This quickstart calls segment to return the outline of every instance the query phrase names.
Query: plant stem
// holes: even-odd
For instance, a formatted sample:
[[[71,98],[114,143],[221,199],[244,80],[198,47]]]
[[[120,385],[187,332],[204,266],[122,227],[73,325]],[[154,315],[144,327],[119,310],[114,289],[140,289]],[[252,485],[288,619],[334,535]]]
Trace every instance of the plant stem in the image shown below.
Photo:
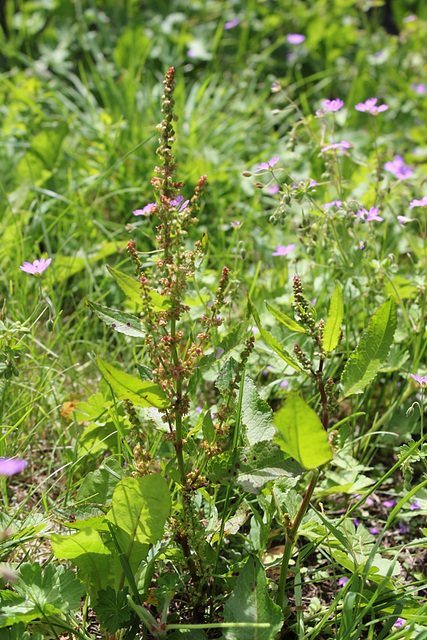
[[[311,498],[319,477],[319,470],[314,470],[312,477],[301,504],[296,517],[291,527],[287,528],[286,533],[286,542],[282,562],[277,595],[276,601],[279,606],[283,607],[285,589],[286,587],[287,574],[291,555],[299,527],[308,508]]]

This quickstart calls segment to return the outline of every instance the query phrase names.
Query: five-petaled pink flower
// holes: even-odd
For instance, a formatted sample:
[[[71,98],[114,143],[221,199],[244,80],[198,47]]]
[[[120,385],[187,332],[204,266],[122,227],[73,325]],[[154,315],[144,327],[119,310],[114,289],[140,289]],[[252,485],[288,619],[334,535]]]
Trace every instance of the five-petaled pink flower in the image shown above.
[[[183,197],[184,196],[180,195],[175,199],[171,200],[170,203],[173,206],[179,206],[178,212],[179,212],[183,211],[188,204],[189,200],[182,202],[183,201]]]
[[[427,196],[425,196],[420,200],[418,200],[416,199],[412,201],[411,202],[409,206],[410,210],[411,209],[415,207],[422,207],[427,206]]]
[[[21,472],[26,467],[28,463],[24,460],[20,459],[0,458],[0,476],[9,476]]]
[[[369,211],[368,211],[364,208],[362,208],[358,211],[356,212],[356,216],[360,218],[363,222],[377,221],[381,221],[385,220],[380,216],[378,215],[380,210],[376,207],[371,207]]]
[[[331,112],[335,112],[339,110],[343,107],[344,103],[341,99],[337,99],[331,100],[327,99],[321,102],[324,109]]]
[[[397,179],[402,180],[408,179],[414,175],[412,168],[404,163],[403,157],[397,155],[393,157],[393,161],[386,162],[384,165],[384,169],[388,172],[392,173]]]
[[[282,245],[278,245],[275,252],[272,253],[272,256],[285,256],[289,254],[295,247],[295,244],[290,244],[286,246]]]
[[[427,385],[427,376],[423,376],[416,374],[410,374],[412,378],[422,386]]]
[[[42,258],[39,260],[35,260],[33,263],[25,262],[20,267],[21,270],[27,273],[34,275],[40,275],[50,264],[52,260],[51,258],[46,259]]]
[[[305,36],[301,34],[288,34],[287,37],[287,41],[291,44],[300,44],[305,41]]]
[[[138,216],[142,215],[147,216],[151,214],[153,210],[153,208],[157,206],[156,202],[152,203],[149,203],[142,208],[143,209],[138,209],[133,211],[133,215]]]
[[[349,142],[345,141],[341,141],[341,142],[332,143],[321,148],[321,153],[322,153],[326,152],[330,150],[343,149],[348,149],[352,146]]]
[[[418,93],[418,94],[423,95],[426,93],[426,88],[425,84],[421,83],[417,84],[418,83],[412,83],[410,86],[412,90],[413,90]]]
[[[262,162],[257,168],[256,171],[260,171],[267,170],[271,169],[279,160],[281,156],[275,156],[266,162]]]
[[[366,102],[362,103],[358,103],[355,107],[356,110],[362,112],[367,112],[372,115],[376,115],[381,112],[388,110],[388,105],[384,104],[377,106],[377,98],[371,98],[366,100]]]

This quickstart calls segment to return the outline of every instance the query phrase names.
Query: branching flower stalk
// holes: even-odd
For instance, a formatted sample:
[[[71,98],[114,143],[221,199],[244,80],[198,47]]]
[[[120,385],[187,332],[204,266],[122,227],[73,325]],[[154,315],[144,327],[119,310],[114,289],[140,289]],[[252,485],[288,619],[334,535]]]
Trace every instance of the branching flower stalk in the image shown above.
[[[319,357],[319,363],[317,369],[314,368],[312,362],[297,343],[294,347],[294,353],[301,366],[309,372],[316,383],[319,392],[322,417],[321,421],[325,431],[328,431],[330,414],[336,411],[335,385],[333,380],[329,379],[325,382],[323,376],[323,370],[326,356],[322,343],[324,327],[324,322],[321,318],[317,323],[313,307],[305,296],[300,276],[295,275],[293,280],[294,298],[293,307],[298,320],[307,330],[314,344],[315,350],[314,355]],[[299,527],[309,506],[312,496],[321,472],[317,468],[313,473],[294,521],[290,520],[288,514],[283,515],[286,533],[285,545],[280,574],[276,601],[279,606],[283,607],[289,563]]]
[[[197,483],[201,481],[197,469],[192,469],[184,456],[186,428],[185,419],[189,410],[190,401],[187,391],[188,381],[208,346],[211,330],[223,323],[220,313],[225,303],[225,295],[229,281],[229,269],[224,267],[213,302],[208,313],[200,319],[200,330],[194,339],[187,329],[184,314],[190,309],[183,302],[188,290],[188,283],[194,276],[197,261],[203,258],[203,244],[198,240],[190,250],[187,245],[188,229],[197,222],[195,215],[199,212],[201,198],[206,184],[206,175],[200,178],[191,199],[184,201],[181,191],[183,184],[175,180],[176,164],[172,149],[175,138],[174,122],[178,119],[174,113],[174,70],[172,66],[165,75],[162,101],[163,120],[158,126],[160,137],[157,152],[160,162],[151,181],[156,195],[156,202],[146,206],[144,212],[158,217],[156,229],[157,258],[150,269],[141,263],[134,240],[128,243],[127,250],[134,263],[140,284],[140,293],[143,304],[141,316],[145,331],[145,354],[151,366],[151,380],[162,388],[169,400],[169,406],[161,411],[163,421],[167,424],[169,432],[166,436],[173,444],[179,476],[179,487],[183,507],[179,522],[172,520],[176,538],[183,550],[193,580],[204,571],[197,571],[192,552],[198,552],[198,545],[201,538],[197,530],[197,519],[193,506],[193,496]],[[135,438],[137,442],[134,453],[138,470],[142,473],[148,473],[151,461],[144,451],[143,438]],[[138,429],[137,420],[130,409],[130,416],[134,431]]]

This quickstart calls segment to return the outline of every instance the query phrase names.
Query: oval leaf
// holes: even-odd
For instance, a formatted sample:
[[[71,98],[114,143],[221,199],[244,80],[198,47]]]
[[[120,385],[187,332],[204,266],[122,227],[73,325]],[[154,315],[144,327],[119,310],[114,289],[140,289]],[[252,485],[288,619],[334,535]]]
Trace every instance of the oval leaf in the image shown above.
[[[321,466],[332,459],[332,453],[327,434],[319,418],[310,406],[296,393],[290,393],[283,406],[275,416],[273,422],[279,433],[275,436],[275,440],[284,451],[294,458],[306,469],[311,469]]]
[[[375,313],[355,350],[351,355],[342,374],[341,381],[343,388],[343,397],[362,392],[366,385],[371,382],[387,359],[388,354],[397,324],[396,306],[393,298],[389,298]]]
[[[323,348],[326,353],[330,353],[335,349],[339,342],[341,334],[341,323],[343,318],[344,312],[342,290],[339,284],[337,282],[331,301],[327,319],[324,330],[322,344]]]
[[[256,324],[259,330],[261,336],[270,347],[276,353],[290,366],[300,372],[305,373],[299,365],[273,336],[269,332],[262,328],[260,321],[259,314],[254,306],[250,301],[250,308]]]
[[[139,307],[143,306],[141,295],[141,286],[138,280],[107,265],[107,269],[119,286],[129,299],[136,303]],[[151,288],[150,293],[151,300],[155,311],[164,311],[170,307],[170,300]]]
[[[169,400],[160,386],[149,381],[144,381],[129,374],[124,372],[103,360],[98,355],[97,362],[98,366],[106,380],[111,386],[118,400],[122,400],[127,399],[137,406],[148,407],[164,408],[170,405]]]
[[[128,533],[132,538],[140,543],[155,543],[163,537],[165,523],[170,511],[170,495],[168,486],[164,478],[156,473],[142,477],[128,477],[121,480],[116,487],[114,491],[111,509],[107,515],[106,519]]]
[[[115,309],[104,306],[86,299],[86,302],[90,309],[106,324],[118,332],[133,337],[144,337],[146,332],[142,330],[141,322],[137,317],[127,314]]]
[[[279,310],[273,307],[267,302],[265,302],[266,306],[272,315],[280,322],[289,329],[295,332],[302,333],[306,334],[307,332],[305,328],[293,319],[283,313]]]

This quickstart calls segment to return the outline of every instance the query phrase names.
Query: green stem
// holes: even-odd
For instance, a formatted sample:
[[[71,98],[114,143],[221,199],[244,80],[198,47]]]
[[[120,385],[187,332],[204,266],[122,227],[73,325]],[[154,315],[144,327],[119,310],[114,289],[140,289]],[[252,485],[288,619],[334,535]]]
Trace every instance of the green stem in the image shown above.
[[[185,486],[187,482],[183,454],[182,422],[181,416],[178,411],[175,415],[175,448],[180,476],[182,485]],[[175,341],[176,331],[176,319],[172,317],[171,324],[172,351],[172,355],[175,366],[178,366],[178,355]],[[180,402],[182,398],[182,379],[178,377],[176,388],[176,399]]]
[[[310,483],[307,489],[295,519],[291,527],[287,528],[286,533],[286,540],[284,553],[283,555],[277,595],[276,601],[279,606],[283,607],[285,589],[286,587],[287,574],[291,555],[299,527],[308,508],[311,498],[319,477],[319,470],[314,470]]]

